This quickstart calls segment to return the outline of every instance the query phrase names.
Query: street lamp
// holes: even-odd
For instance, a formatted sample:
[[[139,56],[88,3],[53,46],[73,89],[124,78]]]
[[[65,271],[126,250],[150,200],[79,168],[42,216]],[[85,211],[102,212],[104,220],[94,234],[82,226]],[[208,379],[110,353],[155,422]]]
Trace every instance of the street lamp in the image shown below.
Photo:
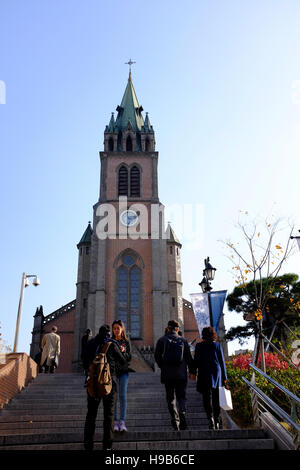
[[[19,329],[23,299],[24,289],[30,285],[29,280],[29,278],[33,277],[33,285],[36,287],[41,284],[39,278],[35,275],[25,275],[27,274],[23,272],[22,277],[20,295],[19,302],[17,318],[15,335],[13,353],[15,353],[17,349],[19,330]]]
[[[205,268],[204,271],[206,278],[210,281],[214,280],[214,279],[216,268],[213,268],[209,262],[209,256],[208,258],[204,260],[205,264]]]
[[[203,276],[204,276],[202,280],[199,284],[200,285],[203,292],[203,293],[207,292],[211,292],[212,288],[209,281],[215,280],[214,279],[216,268],[213,268],[209,262],[209,257],[207,257],[204,261],[205,265],[205,269],[203,271]]]

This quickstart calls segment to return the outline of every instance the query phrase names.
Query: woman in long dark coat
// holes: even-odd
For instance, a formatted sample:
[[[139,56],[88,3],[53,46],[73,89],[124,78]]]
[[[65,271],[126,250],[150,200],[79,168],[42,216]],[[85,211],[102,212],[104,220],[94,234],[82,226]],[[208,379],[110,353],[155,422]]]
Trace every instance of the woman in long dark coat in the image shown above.
[[[195,369],[197,369],[197,391],[203,394],[203,402],[206,413],[209,420],[209,429],[219,429],[220,427],[219,387],[226,386],[227,388],[227,378],[225,361],[221,344],[217,342],[218,337],[216,331],[211,327],[205,327],[202,331],[202,342],[197,343],[195,350],[194,361]]]

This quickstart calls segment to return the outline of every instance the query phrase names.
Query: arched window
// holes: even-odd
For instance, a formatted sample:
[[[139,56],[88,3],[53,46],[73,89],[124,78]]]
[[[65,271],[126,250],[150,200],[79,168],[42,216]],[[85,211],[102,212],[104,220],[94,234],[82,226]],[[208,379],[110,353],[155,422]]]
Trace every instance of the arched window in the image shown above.
[[[126,167],[127,166],[122,165],[119,170],[118,179],[118,194],[119,196],[124,195],[128,196],[128,171]]]
[[[130,173],[130,196],[133,197],[140,197],[140,172],[139,168],[135,165],[131,168]]]
[[[120,267],[118,273],[118,319],[122,320],[124,323],[126,330],[128,329],[127,322],[127,305],[128,301],[127,297],[128,291],[128,280],[127,271],[125,267]]]
[[[136,259],[132,254],[122,256],[122,264],[119,268],[117,274],[117,280],[118,284],[117,289],[117,300],[118,304],[117,313],[117,318],[124,322],[126,330],[129,332],[132,339],[141,337],[141,316],[140,312],[141,308],[141,270],[135,265]]]
[[[130,271],[130,325],[131,337],[140,337],[140,317],[139,313],[140,299],[140,271],[137,267],[133,267]]]
[[[109,151],[113,151],[114,149],[114,142],[112,137],[110,137],[109,140],[108,145],[108,149]]]
[[[129,135],[128,134],[126,141],[126,151],[130,151],[130,153],[133,149],[131,136]]]
[[[150,151],[150,142],[148,138],[147,138],[145,142],[145,150],[146,152]]]

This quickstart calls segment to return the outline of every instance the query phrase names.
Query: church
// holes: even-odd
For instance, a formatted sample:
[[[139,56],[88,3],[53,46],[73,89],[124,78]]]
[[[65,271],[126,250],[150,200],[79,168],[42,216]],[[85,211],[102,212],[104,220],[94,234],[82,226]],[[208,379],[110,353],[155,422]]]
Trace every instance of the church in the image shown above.
[[[99,152],[101,165],[99,198],[93,207],[93,221],[89,222],[78,244],[78,267],[75,299],[45,317],[43,306],[37,308],[34,318],[30,356],[34,358],[39,351],[42,337],[55,325],[61,338],[61,359],[58,372],[68,372],[81,370],[81,339],[88,327],[95,336],[103,323],[111,325],[116,318],[124,322],[136,357],[150,367],[154,367],[153,352],[158,338],[163,335],[169,318],[179,320],[183,335],[189,341],[199,340],[199,333],[191,302],[182,298],[181,257],[181,244],[169,223],[165,229],[164,207],[159,198],[158,183],[158,152],[156,148],[155,133],[148,114],[143,117],[143,107],[139,104],[134,87],[130,68],[128,80],[121,103],[116,109],[117,115],[112,114],[109,122],[104,131],[104,150]]]

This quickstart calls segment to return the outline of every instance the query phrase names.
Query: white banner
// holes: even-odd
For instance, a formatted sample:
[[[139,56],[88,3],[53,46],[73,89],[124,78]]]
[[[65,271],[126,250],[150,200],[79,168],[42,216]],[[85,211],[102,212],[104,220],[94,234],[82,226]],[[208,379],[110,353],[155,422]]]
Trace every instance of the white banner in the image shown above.
[[[202,333],[202,329],[207,326],[210,326],[210,321],[209,302],[208,293],[197,293],[193,294],[190,294],[193,307],[194,313],[198,327],[199,332],[201,337]]]

